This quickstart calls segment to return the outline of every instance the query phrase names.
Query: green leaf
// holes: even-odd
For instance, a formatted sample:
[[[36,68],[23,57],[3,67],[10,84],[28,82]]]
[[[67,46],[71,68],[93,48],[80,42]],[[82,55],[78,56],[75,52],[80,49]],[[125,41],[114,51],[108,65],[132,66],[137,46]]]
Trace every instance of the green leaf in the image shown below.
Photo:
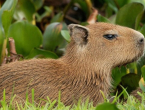
[[[45,6],[42,8],[44,11],[42,14],[36,13],[35,14],[37,22],[41,22],[41,20],[47,16],[50,16],[53,11],[53,8],[51,7]]]
[[[114,0],[106,0],[107,3],[109,7],[117,13],[118,11],[116,4],[115,5]]]
[[[5,56],[5,53],[7,42],[6,43],[7,39],[6,36],[7,38],[7,33],[12,20],[12,18],[16,5],[18,1],[19,0],[9,0],[5,1],[5,2],[0,10],[0,64],[1,64]]]
[[[144,6],[145,8],[145,0],[126,0],[129,2],[127,3],[135,2],[142,3]]]
[[[119,6],[120,7],[121,7],[128,3],[130,1],[128,0],[115,0]]]
[[[1,9],[0,10],[0,16],[1,16],[4,10],[11,10],[13,6],[13,5],[17,3],[17,0],[6,0]]]
[[[38,57],[41,58],[39,57],[44,58],[54,58],[55,59],[59,57],[54,53],[49,51],[48,51],[40,49],[34,48],[36,49],[32,49],[32,50],[28,56],[26,58],[28,59],[36,57],[35,58],[37,57],[38,59]]]
[[[104,104],[99,104],[96,108],[96,110],[107,110],[105,109],[110,110],[119,110],[115,104],[107,103],[102,103]]]
[[[17,0],[9,0],[11,1],[7,0],[2,7],[0,11],[0,27],[5,29],[3,31],[7,34],[9,26],[10,26],[12,19],[13,14],[17,3],[19,1]]]
[[[85,26],[89,25],[89,23],[87,22],[81,22],[80,25]]]
[[[137,75],[137,63],[135,62],[133,63],[131,63],[127,65],[127,66],[129,73],[136,73]]]
[[[113,87],[116,88],[119,84],[121,81],[121,79],[125,74],[126,76],[127,72],[126,68],[122,66],[123,67],[119,68],[118,67],[114,69],[113,69],[112,73],[113,83]]]
[[[13,16],[14,20],[18,20],[16,21],[20,20],[18,21],[25,19],[26,19],[24,12],[21,10],[19,4],[16,8],[16,9]]]
[[[113,15],[110,17],[109,18],[110,23],[115,24],[116,20],[116,15],[117,14]]]
[[[21,55],[27,56],[33,48],[36,48],[40,46],[42,42],[42,34],[40,30],[38,29],[39,28],[31,24],[26,21],[19,21],[11,25],[9,31],[8,36],[14,38],[16,47],[16,50],[18,54],[23,54]]]
[[[140,31],[145,37],[145,26],[144,24]]]
[[[114,12],[112,8],[110,6],[109,8],[109,4],[106,8],[105,12],[105,16],[108,18],[113,15]]]
[[[104,22],[111,23],[111,21],[108,21],[110,20],[106,18],[99,14],[97,17],[98,22]]]
[[[6,11],[8,10],[4,11],[4,13],[2,15],[2,21],[3,27],[5,31],[6,36],[7,38],[7,35],[9,27],[11,24],[12,17],[13,13],[10,12],[12,11]],[[8,18],[9,18],[9,19],[8,20]]]
[[[141,90],[145,92],[145,83],[143,78],[141,78],[139,82],[139,87],[140,85]]]
[[[127,88],[128,93],[129,93],[133,90],[137,88],[139,85],[140,75],[133,73],[128,74],[126,75],[121,78],[121,83],[124,88]]]
[[[145,79],[145,64],[141,69],[142,74],[144,81]]]
[[[35,7],[36,10],[40,9],[43,5],[43,2],[45,1],[41,0],[31,0],[31,1]]]
[[[63,20],[64,15],[63,14],[61,11],[60,13],[56,14],[51,20],[50,22],[52,23],[57,22],[62,22]]]
[[[67,42],[70,42],[71,38],[70,40],[70,36],[69,31],[65,30],[61,30],[61,34]]]
[[[20,11],[21,9],[24,14],[26,19],[30,22],[32,22],[33,18],[33,15],[35,12],[36,11],[34,6],[32,2],[29,0],[20,0],[19,3],[20,7]]]
[[[3,46],[5,37],[4,36],[4,31],[3,33],[1,26],[0,29],[0,65],[2,63],[3,59],[4,58],[2,52],[3,54]]]
[[[116,19],[116,24],[123,25],[121,26],[126,26],[132,28],[137,29],[139,25],[139,23],[141,19],[142,15],[144,11],[144,6],[140,3],[134,3],[136,2],[128,4],[127,4],[120,9],[117,14]]]
[[[43,48],[47,50],[49,50],[55,52],[57,52],[55,51],[59,48],[64,48],[66,46],[66,42],[64,38],[63,38],[61,34],[61,30],[66,30],[67,28],[66,24],[62,23],[55,22],[57,23],[52,23],[49,25],[47,27],[44,33],[43,38]]]

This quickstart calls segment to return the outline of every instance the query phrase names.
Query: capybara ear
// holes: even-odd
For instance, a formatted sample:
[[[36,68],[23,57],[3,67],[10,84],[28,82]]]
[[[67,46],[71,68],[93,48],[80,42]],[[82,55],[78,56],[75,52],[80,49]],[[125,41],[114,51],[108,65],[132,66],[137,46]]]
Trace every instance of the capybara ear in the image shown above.
[[[76,24],[71,24],[68,26],[70,33],[70,35],[77,44],[86,44],[88,40],[87,38],[89,33],[89,29],[83,26]]]

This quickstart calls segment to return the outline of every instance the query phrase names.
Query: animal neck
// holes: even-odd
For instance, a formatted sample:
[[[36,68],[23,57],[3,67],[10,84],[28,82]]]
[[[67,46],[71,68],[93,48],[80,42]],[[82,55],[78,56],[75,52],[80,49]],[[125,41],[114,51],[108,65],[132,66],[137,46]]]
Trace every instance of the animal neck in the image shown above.
[[[94,61],[91,56],[84,53],[85,54],[77,54],[82,52],[77,52],[77,51],[75,47],[76,46],[72,46],[72,48],[66,51],[68,52],[60,59],[66,64],[70,71],[71,76],[74,78],[73,83],[76,85],[80,83],[85,85],[90,86],[90,85],[97,86],[97,88],[95,87],[93,88],[95,89],[99,88],[104,92],[108,93],[109,89],[111,86],[111,68],[109,64],[104,64],[104,61],[102,60]]]

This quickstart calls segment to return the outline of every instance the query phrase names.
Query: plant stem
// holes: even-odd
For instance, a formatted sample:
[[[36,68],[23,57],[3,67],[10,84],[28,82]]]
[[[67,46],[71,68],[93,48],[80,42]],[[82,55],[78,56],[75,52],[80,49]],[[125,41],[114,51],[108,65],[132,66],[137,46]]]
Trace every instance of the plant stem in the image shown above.
[[[17,53],[16,52],[14,39],[13,38],[9,38],[10,51],[10,55],[12,62],[16,61],[17,60],[16,55]]]
[[[6,55],[6,50],[7,42],[7,38],[5,38],[3,42],[2,52],[1,57],[1,61],[3,64],[4,59]]]
[[[85,0],[87,4],[89,11],[90,15],[92,12],[92,8],[93,8],[91,0]]]
[[[65,15],[65,18],[75,23],[80,24],[81,22],[67,15]]]
[[[71,0],[69,4],[64,8],[63,12],[64,16],[65,16],[67,12],[73,4],[74,2],[74,0]]]

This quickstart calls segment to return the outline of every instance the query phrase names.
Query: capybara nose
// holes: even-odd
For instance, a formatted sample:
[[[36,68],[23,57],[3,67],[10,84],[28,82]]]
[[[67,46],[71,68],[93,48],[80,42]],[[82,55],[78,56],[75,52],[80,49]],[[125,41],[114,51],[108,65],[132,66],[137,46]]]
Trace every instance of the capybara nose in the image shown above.
[[[144,38],[140,38],[138,42],[141,44],[145,43],[144,42]]]
[[[143,45],[144,43],[144,35],[141,33],[137,31],[136,32],[135,30],[136,34],[135,37],[136,35],[137,39],[138,44]]]

